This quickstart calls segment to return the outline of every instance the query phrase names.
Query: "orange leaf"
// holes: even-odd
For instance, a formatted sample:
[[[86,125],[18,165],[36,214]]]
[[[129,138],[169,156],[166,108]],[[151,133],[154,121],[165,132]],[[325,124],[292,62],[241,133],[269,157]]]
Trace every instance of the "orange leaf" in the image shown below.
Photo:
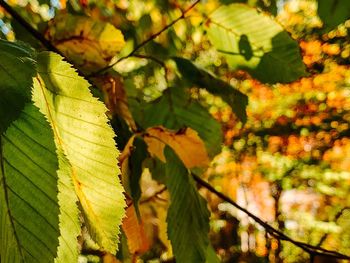
[[[107,254],[103,255],[102,262],[105,263],[120,263],[120,261],[113,255],[109,253],[105,253]]]
[[[143,253],[149,249],[150,245],[150,244],[145,234],[144,228],[143,226],[143,222],[138,220],[134,207],[135,206],[129,206],[126,211],[126,216],[123,220],[122,228],[127,238],[127,242],[129,249],[132,254],[139,254]]]
[[[148,128],[144,137],[145,142],[148,146],[148,151],[154,156],[165,162],[165,157],[163,152],[166,144],[172,148],[183,162],[187,168],[200,167],[207,166],[209,163],[209,159],[207,151],[205,147],[204,143],[198,135],[197,132],[190,128],[181,129],[177,132],[171,131],[161,126],[156,127]]]
[[[60,4],[62,9],[65,9],[66,7],[66,2],[68,1],[64,0],[60,0]]]

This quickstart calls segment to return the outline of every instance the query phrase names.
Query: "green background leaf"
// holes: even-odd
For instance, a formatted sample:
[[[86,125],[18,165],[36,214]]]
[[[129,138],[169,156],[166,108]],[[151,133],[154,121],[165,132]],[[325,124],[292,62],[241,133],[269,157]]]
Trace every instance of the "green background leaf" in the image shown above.
[[[207,248],[209,244],[209,219],[210,213],[207,208],[205,199],[200,196],[196,188],[194,181],[186,168],[176,154],[168,146],[164,150],[167,162],[165,166],[165,183],[170,194],[170,204],[167,217],[168,227],[168,235],[172,245],[174,254],[177,262],[205,262],[206,258]]]
[[[318,14],[324,24],[323,26],[326,30],[330,30],[349,19],[350,19],[350,1],[346,0],[318,0]]]
[[[176,57],[173,58],[176,63],[179,70],[183,77],[191,83],[200,87],[204,88],[213,94],[219,96],[226,102],[230,105],[233,111],[242,122],[246,122],[247,115],[246,112],[246,107],[248,103],[248,98],[247,96],[224,81],[217,78],[208,72],[203,69],[199,68],[190,61],[186,59]]]
[[[283,82],[290,82],[306,75],[305,67],[302,61],[298,45],[280,25],[270,17],[248,6],[241,4],[231,4],[231,5],[219,7],[216,11],[211,14],[207,22],[209,38],[218,51],[225,56],[229,65],[234,69],[242,69],[246,70],[254,77],[264,82],[270,83]]]
[[[135,101],[130,101],[131,107],[135,120],[143,129],[161,125],[169,129],[177,130],[185,127],[189,127],[197,131],[199,136],[205,143],[209,155],[213,156],[219,152],[221,148],[222,138],[222,133],[220,124],[207,112],[209,111],[195,101],[190,98],[185,89],[172,87],[164,91],[162,97],[150,103],[140,105],[136,105]]]

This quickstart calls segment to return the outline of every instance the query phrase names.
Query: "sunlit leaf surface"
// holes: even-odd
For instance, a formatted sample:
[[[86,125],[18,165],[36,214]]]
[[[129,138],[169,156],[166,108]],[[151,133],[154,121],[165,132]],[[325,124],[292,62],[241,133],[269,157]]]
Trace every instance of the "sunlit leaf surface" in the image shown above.
[[[211,14],[207,22],[209,38],[218,51],[225,56],[232,69],[242,69],[246,70],[256,78],[264,82],[272,83],[281,82],[289,82],[306,75],[305,68],[300,55],[298,43],[290,37],[283,27],[266,14],[260,13],[255,9],[241,4],[232,4],[227,6],[221,6]]]
[[[38,67],[39,77],[34,80],[34,101],[50,122],[53,130],[57,147],[63,151],[71,166],[71,175],[77,195],[79,199],[87,225],[95,241],[104,249],[113,253],[117,250],[119,226],[124,215],[125,204],[122,187],[118,178],[120,172],[117,163],[118,151],[115,146],[113,129],[107,124],[106,109],[104,105],[91,95],[88,82],[79,76],[68,63],[64,62],[60,56],[52,53],[45,52],[38,55]]]

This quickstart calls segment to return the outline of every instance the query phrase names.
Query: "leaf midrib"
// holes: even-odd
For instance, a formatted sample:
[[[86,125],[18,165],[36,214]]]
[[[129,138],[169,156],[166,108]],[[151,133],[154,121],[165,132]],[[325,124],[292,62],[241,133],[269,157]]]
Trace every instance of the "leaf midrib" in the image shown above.
[[[97,225],[101,224],[99,218],[95,213],[92,207],[91,206],[90,202],[86,197],[82,189],[81,188],[81,182],[78,180],[77,175],[72,163],[70,163],[72,180],[74,184],[75,191],[80,201],[81,204],[83,200],[89,212],[87,216],[93,216]],[[65,145],[61,138],[51,113],[51,108],[46,96],[45,89],[44,85],[39,77],[37,77],[38,83],[39,85],[44,99],[48,114],[48,117],[52,126],[54,134],[57,139],[57,143],[59,144],[61,148],[64,153],[67,152],[65,146]],[[104,235],[104,236],[108,236],[106,232],[102,227],[100,230]],[[49,91],[56,95],[58,95],[54,92],[52,92],[52,90],[47,88]]]

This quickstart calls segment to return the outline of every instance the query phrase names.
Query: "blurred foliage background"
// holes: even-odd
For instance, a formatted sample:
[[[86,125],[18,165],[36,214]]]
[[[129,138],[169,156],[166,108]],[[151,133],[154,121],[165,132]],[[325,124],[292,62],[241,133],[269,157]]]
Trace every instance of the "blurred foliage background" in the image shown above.
[[[122,152],[132,133],[138,131],[138,125],[149,127],[159,124],[154,118],[145,116],[149,104],[162,97],[162,92],[170,85],[186,86],[189,82],[177,77],[179,73],[172,57],[180,56],[189,59],[198,66],[214,74],[248,96],[247,121],[244,125],[225,101],[194,84],[190,90],[190,97],[199,101],[200,105],[208,109],[212,117],[220,123],[224,144],[220,148],[220,138],[211,138],[213,160],[204,173],[206,179],[219,190],[264,220],[297,240],[350,255],[350,126],[350,72],[349,68],[350,42],[349,36],[350,22],[349,1],[328,1],[333,3],[333,11],[314,0],[250,0],[246,1],[222,0],[202,0],[188,15],[142,48],[140,53],[123,60],[114,67],[112,73],[97,77],[95,93],[103,99],[109,107],[111,122],[117,133],[118,147]],[[225,57],[210,44],[206,28],[201,26],[206,17],[222,5],[228,5],[235,2],[243,2],[275,17],[278,21],[298,43],[308,75],[288,84],[263,84],[245,71],[231,69]],[[116,61],[134,49],[136,44],[146,40],[181,15],[181,9],[189,5],[189,1],[157,0],[70,0],[9,0],[8,3],[34,27],[58,46],[60,39],[53,30],[51,25],[57,23],[57,15],[75,14],[86,15],[98,21],[108,22],[122,31],[126,44],[112,61]],[[201,194],[208,200],[211,212],[210,223],[210,237],[214,250],[222,262],[308,262],[309,255],[290,243],[277,240],[267,235],[266,231],[246,215],[221,200],[205,189],[200,189]],[[151,178],[147,160],[142,167],[140,210],[142,221],[137,237],[142,244],[135,244],[125,239],[125,228],[118,259],[123,262],[172,262],[173,255],[166,233],[166,216],[168,194],[162,186]],[[0,37],[10,40],[22,40],[40,49],[40,44],[0,7]],[[93,242],[83,234],[81,262],[98,262],[102,255],[104,262],[116,262],[114,258],[96,253]],[[102,67],[106,64],[103,60],[99,62],[94,57],[79,62],[89,74],[97,65],[87,66],[90,60]],[[90,44],[83,42],[79,48],[84,53]],[[316,258],[317,262],[334,262],[330,259]],[[63,53],[73,49],[69,46],[62,46]]]

